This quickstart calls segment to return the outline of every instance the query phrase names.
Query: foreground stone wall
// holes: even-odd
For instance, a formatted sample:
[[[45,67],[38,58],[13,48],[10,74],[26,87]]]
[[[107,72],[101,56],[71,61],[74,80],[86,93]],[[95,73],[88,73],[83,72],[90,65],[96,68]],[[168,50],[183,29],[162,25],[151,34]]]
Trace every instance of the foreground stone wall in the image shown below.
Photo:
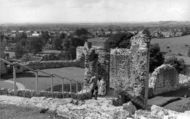
[[[150,36],[145,32],[144,31],[140,32],[131,38],[131,45],[130,49],[121,49],[115,48],[117,49],[111,49],[110,64],[110,86],[116,90],[126,91],[128,97],[132,98],[131,100],[135,101],[135,103],[138,103],[141,107],[145,107],[147,99],[148,83],[148,73],[149,75],[148,68],[148,46],[147,41],[150,41]]]
[[[171,91],[175,90],[179,88],[179,78],[177,70],[172,66],[167,64],[164,64],[156,68],[152,74],[152,75],[149,82],[149,88],[152,88],[153,90],[153,94],[156,95]]]
[[[131,113],[132,109],[128,106],[114,106],[112,103],[112,98],[98,98],[98,100],[90,100],[80,101],[74,100],[70,98],[62,99],[39,97],[25,98],[14,96],[9,96],[1,95],[0,98],[0,104],[4,104],[7,105],[9,104],[18,106],[23,107],[33,108],[46,109],[64,118],[75,119],[189,119],[190,113],[190,111],[180,112],[173,111],[165,108],[154,105],[153,105],[149,111],[145,110],[134,110],[132,114]],[[129,107],[127,108],[124,107]]]

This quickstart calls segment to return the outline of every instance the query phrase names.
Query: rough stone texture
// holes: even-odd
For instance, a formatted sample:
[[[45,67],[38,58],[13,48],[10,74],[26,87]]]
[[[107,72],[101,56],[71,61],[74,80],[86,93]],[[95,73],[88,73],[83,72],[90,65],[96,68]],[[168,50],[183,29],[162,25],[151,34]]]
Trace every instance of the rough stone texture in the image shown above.
[[[180,87],[186,87],[190,85],[190,77],[182,74],[179,74],[179,83]]]
[[[133,115],[137,109],[136,108],[132,103],[131,101],[127,103],[124,103],[123,105],[123,109],[129,112],[129,115]]]
[[[166,64],[164,64],[156,68],[154,72],[153,71],[151,78],[150,76],[149,84],[149,88],[152,88],[153,90],[153,94],[156,95],[167,92],[175,90],[179,88],[179,80],[177,71],[173,66]]]
[[[61,116],[70,118],[75,119],[126,119],[129,115],[128,116],[129,113],[125,110],[123,110],[122,106],[116,107],[112,105],[112,99],[110,98],[98,98],[98,100],[86,100],[78,105],[73,104],[74,100],[70,98],[64,99],[57,99],[41,97],[34,97],[30,99],[28,98],[24,98],[12,96],[0,96],[0,103],[3,104],[11,104],[26,107],[24,106],[36,107],[44,109],[48,109],[55,112],[59,115]]]
[[[150,37],[144,31],[140,32],[131,38],[131,45],[130,49],[121,49],[115,48],[117,49],[111,49],[110,68],[110,86],[115,89],[118,90],[122,90],[126,91],[127,95],[129,95],[130,98],[141,106],[144,107],[146,102],[146,93],[144,92],[148,90],[148,46],[146,42],[150,40]]]
[[[110,59],[110,51],[103,48],[99,48],[97,49],[98,57],[98,64],[99,62],[98,67],[98,75],[105,81],[106,85],[106,90],[109,90],[109,83],[110,85],[109,80],[109,75],[110,69],[109,71]]]
[[[98,55],[95,50],[95,49],[91,47],[91,43],[89,42],[85,42],[84,49],[85,61],[84,66],[85,64],[84,68],[85,66],[85,79],[86,83],[84,84],[88,85],[90,78],[96,75],[97,77],[97,69],[98,65],[97,67],[98,61]]]
[[[101,47],[91,47],[90,44],[91,44],[90,42],[86,42],[84,46],[85,47],[78,47],[77,50],[77,57],[80,58],[84,56],[84,60],[85,74],[84,73],[85,77],[86,84],[85,88],[88,88],[89,86],[88,81],[93,75],[97,75],[100,79],[104,79],[104,80],[106,84],[106,91],[109,87],[109,66],[110,52],[105,49]],[[91,58],[95,56],[95,55],[99,57],[98,58],[96,62],[95,60],[97,59]],[[92,53],[93,50],[95,50],[95,54]],[[105,92],[104,95],[106,94]]]
[[[129,68],[131,64],[130,59],[131,61],[131,55],[130,57],[131,51],[130,53],[129,49],[111,49],[110,64],[110,86],[111,88],[120,89],[124,89],[126,85],[130,84],[129,83],[128,81],[130,80],[130,68]]]
[[[90,100],[80,101],[74,100],[70,98],[64,99],[49,98],[41,97],[26,98],[13,96],[7,96],[1,95],[0,98],[0,104],[9,104],[24,107],[36,107],[42,109],[47,109],[56,113],[60,116],[75,119],[189,119],[190,115],[190,111],[186,111],[182,113],[173,111],[171,110],[165,109],[161,107],[153,105],[150,111],[142,110],[137,110],[134,115],[129,115],[128,111],[124,110],[122,106],[117,106],[117,107],[112,105],[112,98],[98,98],[98,100]],[[77,104],[74,102],[78,102]]]

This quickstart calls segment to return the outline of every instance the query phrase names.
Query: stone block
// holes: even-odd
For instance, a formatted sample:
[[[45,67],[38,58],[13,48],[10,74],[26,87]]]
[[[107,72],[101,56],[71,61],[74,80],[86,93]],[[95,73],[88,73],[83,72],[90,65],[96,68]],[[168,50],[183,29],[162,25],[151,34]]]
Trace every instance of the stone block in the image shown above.
[[[146,104],[148,95],[147,96],[148,88],[148,77],[149,73],[148,68],[149,63],[148,62],[148,56],[149,52],[148,47],[149,49],[147,42],[150,42],[150,36],[143,31],[144,32],[140,32],[136,35],[131,38],[131,45],[130,49],[120,48],[111,49],[110,54],[110,87],[115,89],[116,90],[124,91],[129,97],[130,98],[139,105],[146,105],[144,104],[145,102]]]
[[[123,105],[123,109],[129,112],[129,115],[132,116],[135,112],[137,110],[135,106],[133,105],[131,101],[127,103],[124,103]]]
[[[168,92],[175,90],[179,88],[179,78],[177,70],[172,66],[167,64],[164,64],[156,68],[152,74],[152,76],[150,78],[149,83],[149,87],[153,89],[153,94],[156,95]]]

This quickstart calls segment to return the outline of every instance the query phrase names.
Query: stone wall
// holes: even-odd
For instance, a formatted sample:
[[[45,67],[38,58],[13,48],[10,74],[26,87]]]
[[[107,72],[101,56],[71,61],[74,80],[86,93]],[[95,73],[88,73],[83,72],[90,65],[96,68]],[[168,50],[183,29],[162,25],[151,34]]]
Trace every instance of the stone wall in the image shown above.
[[[146,42],[150,40],[150,38],[148,34],[143,31],[141,32],[131,38],[131,45],[130,49],[121,49],[115,48],[117,49],[111,49],[110,64],[110,86],[116,90],[125,91],[128,96],[134,101],[140,105],[142,107],[144,107],[147,99],[148,87],[148,73],[149,75],[148,68],[148,46]]]
[[[164,64],[156,68],[152,74],[152,76],[150,78],[149,84],[149,88],[152,88],[153,90],[153,95],[156,95],[171,91],[175,90],[179,88],[179,79],[177,70],[172,66],[167,64]]]
[[[76,48],[76,59],[80,59],[82,57],[84,48],[83,46],[80,46]]]
[[[125,88],[125,86],[129,84],[130,76],[130,68],[128,67],[131,67],[131,61],[130,63],[131,57],[131,53],[129,49],[111,49],[110,56],[110,86],[111,88],[120,89],[120,90]]]
[[[109,72],[110,54],[109,50],[107,50],[103,47],[90,46],[91,42],[86,42],[84,46],[85,47],[78,47],[77,50],[77,58],[84,59],[85,63],[84,61],[85,75],[85,79],[89,79],[95,74],[102,79],[104,79],[106,83],[106,87],[108,90],[109,86]],[[91,52],[94,50],[95,52],[96,53],[92,55],[96,55],[98,56],[97,61],[95,61],[97,59],[93,58],[89,58],[94,56],[92,56]],[[94,62],[95,64],[93,67],[92,63]],[[88,83],[86,84],[88,87]],[[89,81],[85,81],[87,82]]]

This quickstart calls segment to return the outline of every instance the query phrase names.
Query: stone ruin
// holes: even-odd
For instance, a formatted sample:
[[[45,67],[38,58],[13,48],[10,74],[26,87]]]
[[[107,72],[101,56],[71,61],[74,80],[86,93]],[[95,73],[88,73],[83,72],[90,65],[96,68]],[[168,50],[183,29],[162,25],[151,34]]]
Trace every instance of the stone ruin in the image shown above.
[[[177,70],[172,66],[168,64],[164,64],[156,68],[152,74],[152,76],[150,78],[149,84],[149,88],[153,89],[152,90],[153,95],[156,95],[164,93],[171,91],[173,91],[179,88],[179,76]]]
[[[88,80],[91,76],[95,74],[103,78],[106,82],[107,89],[112,88],[115,90],[121,90],[126,92],[126,96],[127,94],[131,100],[136,103],[141,107],[145,107],[148,95],[148,50],[148,46],[147,42],[150,42],[150,38],[148,34],[144,31],[140,32],[131,38],[131,45],[130,49],[118,48],[112,49],[108,49],[110,50],[100,47],[92,47],[90,42],[86,42],[84,47],[78,47],[77,50],[77,56],[78,60],[82,56],[84,56],[85,66],[85,80],[86,84],[88,84]],[[95,55],[98,55],[98,59],[94,58]]]
[[[92,46],[90,42],[86,42],[84,47],[77,47],[77,59],[79,59],[83,56],[84,61],[85,75],[85,83],[88,87],[88,81],[94,74],[104,79],[106,83],[106,90],[109,90],[111,87],[116,92],[123,92],[132,102],[141,107],[145,108],[147,103],[148,96],[152,95],[156,95],[178,89],[179,88],[178,84],[179,80],[178,78],[178,74],[175,68],[169,65],[164,64],[156,69],[152,74],[152,75],[149,81],[149,49],[150,37],[149,33],[145,31],[141,31],[130,39],[131,45],[129,49],[125,48],[106,49],[103,47],[96,47]],[[151,92],[148,94],[149,90]]]
[[[126,49],[120,48],[111,49],[110,54],[110,87],[116,89],[114,90],[124,91],[126,94],[132,101],[140,106],[145,108],[148,96],[148,77],[149,71],[148,67],[149,63],[148,60],[148,56],[149,52],[148,47],[150,40],[150,38],[148,34],[144,32],[139,32],[139,33],[131,38],[131,45],[130,49]]]
[[[90,42],[86,42],[84,46],[85,47],[80,47],[77,51],[77,58],[81,58],[81,55],[85,56],[84,57],[84,64],[85,72],[84,76],[85,80],[85,86],[89,87],[89,83],[88,83],[91,77],[95,75],[100,79],[105,80],[103,81],[107,83],[106,84],[104,88],[109,88],[109,55],[110,55],[108,51],[105,49],[101,47],[92,47],[91,43]],[[99,92],[99,94],[104,95],[107,93],[105,92]]]

